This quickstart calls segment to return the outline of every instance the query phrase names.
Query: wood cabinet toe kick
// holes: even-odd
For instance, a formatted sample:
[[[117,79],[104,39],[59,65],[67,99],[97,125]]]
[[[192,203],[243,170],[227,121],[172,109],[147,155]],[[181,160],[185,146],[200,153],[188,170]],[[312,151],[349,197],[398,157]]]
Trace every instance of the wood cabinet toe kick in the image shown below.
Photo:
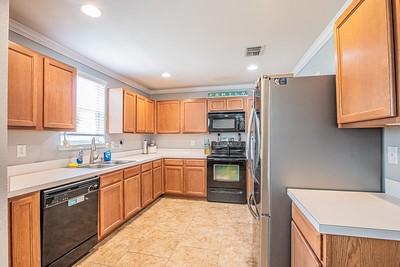
[[[337,235],[323,234],[319,233],[296,205],[292,203],[291,249],[291,267],[317,266],[330,267],[349,266],[372,267],[382,266],[389,267],[400,266],[400,241],[385,240],[359,237]]]

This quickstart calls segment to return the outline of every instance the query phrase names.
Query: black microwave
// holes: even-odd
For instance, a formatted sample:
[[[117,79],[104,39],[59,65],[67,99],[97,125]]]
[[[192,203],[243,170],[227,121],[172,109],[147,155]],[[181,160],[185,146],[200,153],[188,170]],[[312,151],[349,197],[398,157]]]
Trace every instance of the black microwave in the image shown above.
[[[245,112],[224,112],[222,113],[208,113],[208,129],[210,133],[227,132],[245,132]]]

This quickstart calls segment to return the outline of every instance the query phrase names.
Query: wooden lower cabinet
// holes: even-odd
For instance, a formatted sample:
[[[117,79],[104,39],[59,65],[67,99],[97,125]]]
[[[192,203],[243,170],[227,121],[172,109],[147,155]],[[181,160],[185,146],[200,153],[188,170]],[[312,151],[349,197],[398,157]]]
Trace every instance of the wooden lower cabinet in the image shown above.
[[[322,266],[320,262],[312,250],[309,246],[307,242],[293,221],[292,226],[291,233],[292,237],[291,248],[291,255],[292,267],[318,267]]]
[[[140,211],[141,207],[141,179],[140,174],[135,175],[137,176],[130,177],[124,180],[124,218],[125,220],[131,217],[139,211]]]
[[[124,203],[124,197],[123,182],[121,181],[114,184],[105,187],[100,189],[99,222],[99,239],[101,239],[110,233],[115,229],[121,224],[123,223],[124,217],[123,211]]]
[[[162,195],[163,192],[162,187],[162,166],[153,169],[153,199],[155,199],[161,195]]]
[[[193,196],[204,197],[206,196],[206,177],[205,168],[203,167],[185,166],[184,169],[184,194],[187,195]]]
[[[184,186],[183,182],[184,172],[184,167],[182,166],[173,166],[165,165],[164,171],[165,170],[164,176],[165,182],[165,193],[176,194],[183,194],[183,190]]]
[[[142,195],[142,207],[144,207],[151,203],[153,200],[153,179],[152,170],[148,170],[148,171],[142,173],[142,185],[141,189]]]
[[[317,231],[296,206],[292,203],[291,256],[291,267],[301,267],[305,266],[316,267],[322,266],[327,267],[357,266],[364,267],[375,267],[379,266],[385,267],[400,266],[400,241],[385,240],[359,237],[322,234]]]
[[[32,267],[37,267],[41,266],[40,247],[41,247],[40,236],[40,192],[30,194],[11,199],[9,203],[10,225],[10,265],[13,267],[25,266]]]

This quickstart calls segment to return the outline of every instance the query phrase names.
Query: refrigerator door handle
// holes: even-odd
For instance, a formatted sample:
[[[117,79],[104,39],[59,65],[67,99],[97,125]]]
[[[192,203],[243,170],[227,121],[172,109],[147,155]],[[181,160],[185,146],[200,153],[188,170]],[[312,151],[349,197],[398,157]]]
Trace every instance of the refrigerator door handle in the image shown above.
[[[254,119],[255,117],[255,139],[256,145],[255,149],[254,162],[254,169],[257,168],[258,165],[260,161],[261,145],[261,137],[260,126],[260,122],[259,118],[255,112],[254,115],[255,114]]]
[[[251,135],[252,124],[253,124],[254,109],[252,109],[249,118],[249,122],[246,141],[246,155],[248,160],[251,160],[251,147],[250,145],[252,133]]]

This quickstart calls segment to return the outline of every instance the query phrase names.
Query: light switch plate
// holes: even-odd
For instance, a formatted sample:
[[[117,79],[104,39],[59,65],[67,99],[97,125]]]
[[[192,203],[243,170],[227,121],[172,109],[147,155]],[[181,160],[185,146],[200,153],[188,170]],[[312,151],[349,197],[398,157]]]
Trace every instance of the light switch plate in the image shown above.
[[[387,149],[388,156],[387,154],[388,158],[388,163],[391,164],[397,165],[398,163],[398,147],[388,146],[388,151]]]
[[[22,158],[27,156],[26,147],[26,145],[17,145],[17,158]]]

